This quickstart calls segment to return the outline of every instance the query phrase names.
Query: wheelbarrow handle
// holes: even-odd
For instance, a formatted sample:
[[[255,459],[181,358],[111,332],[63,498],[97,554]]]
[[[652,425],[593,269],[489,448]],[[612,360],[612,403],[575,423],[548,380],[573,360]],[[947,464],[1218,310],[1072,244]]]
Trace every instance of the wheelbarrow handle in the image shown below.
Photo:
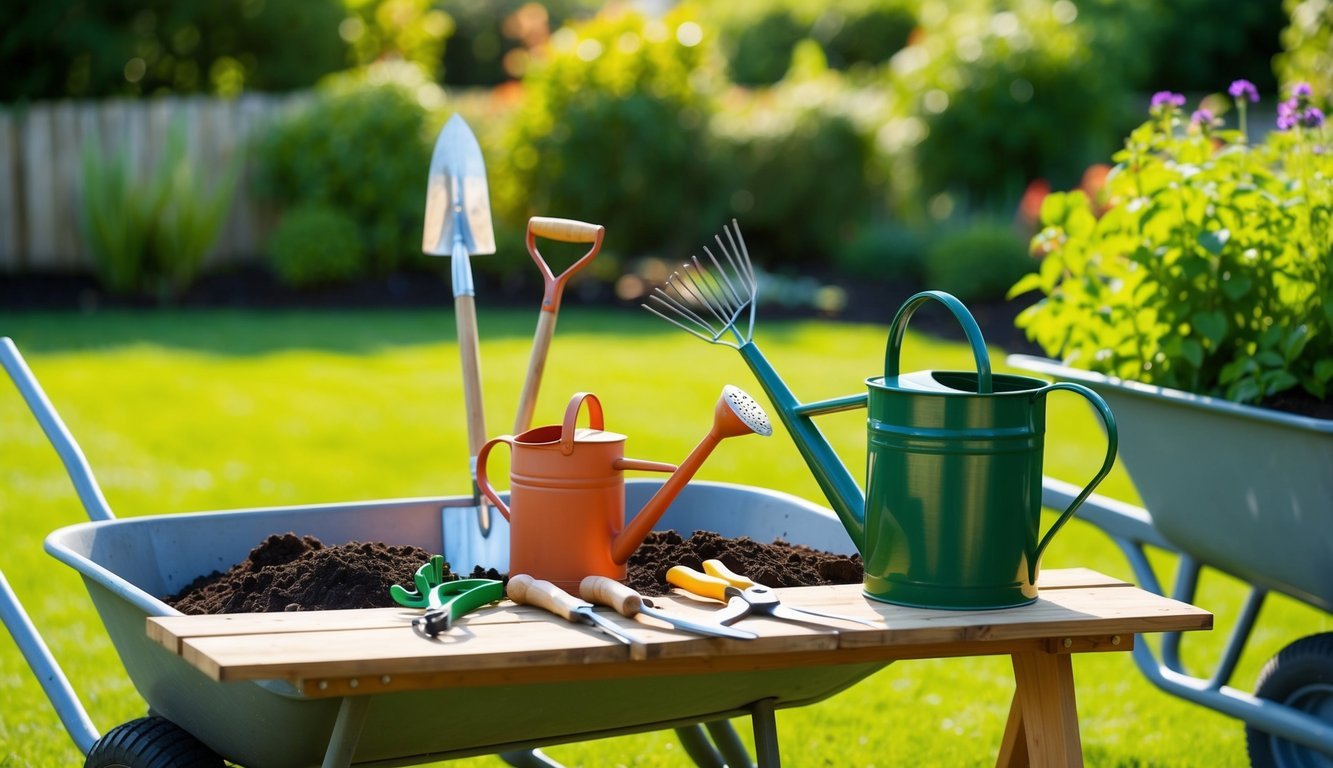
[[[0,363],[14,382],[20,393],[62,461],[89,518],[94,521],[110,520],[114,517],[81,449],[67,428],[10,338],[0,336]]]

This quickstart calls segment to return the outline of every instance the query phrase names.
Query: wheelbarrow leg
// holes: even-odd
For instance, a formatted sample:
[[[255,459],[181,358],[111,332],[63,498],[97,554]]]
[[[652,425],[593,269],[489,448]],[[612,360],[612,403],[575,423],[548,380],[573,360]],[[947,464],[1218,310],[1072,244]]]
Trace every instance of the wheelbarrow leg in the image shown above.
[[[366,718],[370,697],[366,696],[346,696],[342,700],[322,766],[322,768],[345,768],[350,765],[356,747]]]
[[[760,700],[751,705],[751,716],[754,733],[757,765],[761,768],[780,768],[781,762],[778,745],[774,702],[772,698]]]

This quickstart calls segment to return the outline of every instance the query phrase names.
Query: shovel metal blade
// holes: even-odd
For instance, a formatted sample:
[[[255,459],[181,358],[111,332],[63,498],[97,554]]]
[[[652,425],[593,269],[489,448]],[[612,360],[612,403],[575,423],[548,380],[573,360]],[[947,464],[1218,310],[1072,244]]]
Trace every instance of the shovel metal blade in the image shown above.
[[[489,203],[489,196],[484,159],[478,141],[464,119],[457,112],[449,119],[437,138],[429,171],[423,238],[423,252],[430,255],[444,256],[452,255],[455,245],[460,244],[470,254],[492,254],[496,249]]]

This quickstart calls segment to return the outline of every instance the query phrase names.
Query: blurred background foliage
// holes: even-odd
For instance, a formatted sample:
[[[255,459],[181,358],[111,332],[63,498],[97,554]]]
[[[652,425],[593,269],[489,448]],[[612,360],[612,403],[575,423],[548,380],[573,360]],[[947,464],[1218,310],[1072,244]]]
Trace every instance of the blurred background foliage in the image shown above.
[[[1175,89],[1196,100],[1242,77],[1255,82],[1271,110],[1279,83],[1310,82],[1323,99],[1333,83],[1331,0],[1176,0],[848,0],[731,0],[725,3],[600,4],[585,0],[471,2],[467,0],[232,0],[189,5],[156,0],[54,0],[0,8],[0,62],[11,75],[0,83],[0,102],[190,93],[231,96],[244,91],[310,91],[306,104],[254,143],[254,186],[276,228],[289,210],[302,215],[267,252],[280,279],[306,285],[426,269],[444,275],[448,260],[422,258],[419,245],[425,176],[433,137],[450,113],[463,112],[486,153],[499,252],[474,264],[480,276],[516,290],[532,277],[521,241],[531,215],[565,216],[605,224],[609,235],[597,268],[605,285],[645,258],[679,259],[707,241],[732,216],[740,220],[757,263],[770,272],[959,283],[977,299],[1000,298],[1015,270],[1033,265],[1015,258],[1031,236],[1033,195],[1085,185],[1143,116],[1150,93]],[[340,249],[337,269],[300,264],[321,255],[289,234],[335,218],[340,231],[357,231],[357,247]]]

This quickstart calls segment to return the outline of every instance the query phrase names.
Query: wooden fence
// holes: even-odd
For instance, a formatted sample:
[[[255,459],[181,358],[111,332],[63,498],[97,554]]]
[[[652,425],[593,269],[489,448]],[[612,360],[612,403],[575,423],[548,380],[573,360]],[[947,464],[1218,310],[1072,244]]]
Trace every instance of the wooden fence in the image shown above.
[[[246,150],[247,142],[269,121],[310,97],[305,93],[287,95],[250,94],[227,100],[203,97],[177,97],[136,100],[68,101],[41,103],[11,108],[0,104],[0,274],[22,272],[90,272],[93,264],[78,227],[82,155],[85,142],[96,141],[104,152],[125,151],[134,168],[147,173],[165,142],[168,127],[179,117],[184,124],[188,157],[197,169],[220,169]],[[260,253],[266,228],[262,208],[250,197],[248,177],[252,172],[245,161],[226,223],[205,263],[213,266],[250,260]]]

